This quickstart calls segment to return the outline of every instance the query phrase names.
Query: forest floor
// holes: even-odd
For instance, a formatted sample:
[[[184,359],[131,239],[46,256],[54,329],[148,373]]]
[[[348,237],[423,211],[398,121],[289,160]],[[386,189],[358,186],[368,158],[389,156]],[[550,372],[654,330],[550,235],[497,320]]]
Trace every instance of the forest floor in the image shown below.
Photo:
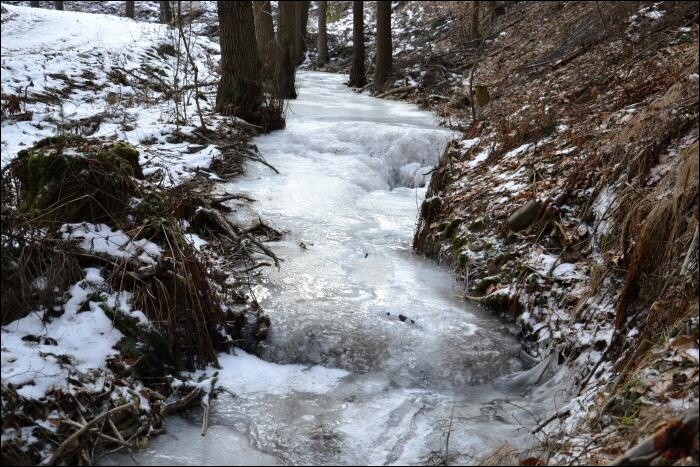
[[[697,464],[698,329],[698,5],[667,2],[590,3],[578,2],[530,2],[510,6],[489,24],[483,23],[485,42],[467,41],[464,10],[458,5],[432,6],[424,2],[406,2],[394,8],[394,83],[376,92],[380,97],[408,99],[434,111],[444,124],[464,131],[462,138],[448,147],[432,177],[413,245],[416,251],[451,267],[464,282],[464,296],[517,323],[534,359],[550,358],[578,374],[570,389],[571,401],[533,430],[541,440],[540,460],[559,463],[608,463],[654,433],[657,446],[647,440],[633,455],[686,465]],[[347,70],[351,27],[338,27],[331,69]],[[515,462],[531,455],[505,446],[486,462]],[[374,41],[369,35],[368,56],[373,57]]]
[[[91,463],[106,450],[138,447],[161,430],[164,416],[195,404],[207,405],[216,377],[203,375],[198,381],[172,379],[178,372],[217,364],[217,353],[233,345],[254,347],[266,334],[270,322],[247,291],[261,265],[270,265],[278,259],[261,243],[279,234],[264,224],[238,225],[227,219],[231,204],[253,201],[234,193],[214,193],[216,185],[242,173],[246,161],[261,159],[251,141],[258,130],[243,121],[213,114],[218,44],[203,35],[105,14],[33,9],[2,4],[2,464]],[[190,49],[194,64],[186,59],[185,42]],[[197,83],[194,79],[193,64],[200,70]]]

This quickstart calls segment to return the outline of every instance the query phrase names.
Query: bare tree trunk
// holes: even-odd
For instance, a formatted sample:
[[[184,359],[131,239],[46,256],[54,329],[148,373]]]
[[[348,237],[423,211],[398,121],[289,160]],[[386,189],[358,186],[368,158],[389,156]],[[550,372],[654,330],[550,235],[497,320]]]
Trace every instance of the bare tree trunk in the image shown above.
[[[126,16],[133,19],[135,16],[135,2],[133,1],[126,1]]]
[[[262,64],[262,77],[267,81],[271,80],[274,75],[275,62],[277,58],[277,44],[275,40],[272,14],[270,1],[253,1],[257,45]]]
[[[322,66],[329,62],[327,40],[326,20],[327,12],[327,1],[319,1],[318,4],[319,9],[318,18],[318,49],[317,66]]]
[[[308,22],[308,14],[310,5],[310,1],[295,1],[296,7],[295,13],[296,23],[296,35],[295,46],[297,63],[302,63],[304,59],[307,48],[306,42]]]
[[[375,87],[382,88],[392,69],[392,50],[391,27],[391,1],[376,1],[377,35],[377,51],[375,73]]]
[[[169,1],[160,1],[160,22],[164,24],[172,24],[172,13],[170,3]]]
[[[470,32],[470,39],[474,40],[479,38],[479,1],[471,1],[471,9]]]
[[[261,66],[255,36],[254,16],[251,2],[242,2],[217,1],[217,6],[219,22],[219,32],[221,51],[221,79],[217,90],[216,105],[216,110],[224,114],[234,115],[252,123],[257,123],[260,117],[259,113],[262,102],[262,91],[260,79]]]
[[[39,8],[40,6],[40,2],[38,1],[30,1],[30,7],[35,8]]]
[[[365,73],[364,27],[363,16],[363,1],[353,1],[353,54],[349,85],[352,87],[362,87],[367,83]]]
[[[64,9],[64,2],[62,1],[55,1],[54,3],[55,9],[59,11],[63,11]]]
[[[277,66],[277,85],[278,97],[292,99],[297,97],[295,89],[295,84],[296,42],[296,19],[295,6],[296,2],[286,1],[278,3],[279,15],[278,35],[279,51],[279,56]]]

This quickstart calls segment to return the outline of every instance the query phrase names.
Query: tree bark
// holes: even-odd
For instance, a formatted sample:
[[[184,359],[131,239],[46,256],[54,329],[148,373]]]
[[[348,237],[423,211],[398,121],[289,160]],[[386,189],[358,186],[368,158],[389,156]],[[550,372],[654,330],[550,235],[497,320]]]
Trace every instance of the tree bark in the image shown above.
[[[308,14],[310,5],[310,1],[295,1],[296,7],[295,11],[296,27],[296,33],[295,46],[297,63],[303,63],[307,47],[306,42],[308,22]]]
[[[172,24],[172,12],[171,7],[169,1],[160,1],[160,22],[164,24]]]
[[[221,79],[217,90],[216,105],[216,111],[229,115],[235,115],[251,123],[257,123],[260,117],[259,111],[262,103],[262,92],[260,72],[261,66],[255,36],[254,16],[251,2],[225,1],[217,1],[221,55]]]
[[[367,83],[365,73],[364,27],[363,16],[363,1],[353,1],[353,54],[349,85],[352,87],[362,87]]]
[[[54,3],[55,9],[59,11],[63,11],[64,9],[64,2],[62,1],[55,1]]]
[[[470,39],[474,40],[479,38],[479,1],[471,1],[471,9],[470,32]]]
[[[295,6],[296,2],[285,1],[278,3],[279,14],[278,37],[278,42],[279,46],[278,51],[277,74],[277,92],[279,98],[293,99],[297,97],[295,89],[295,76],[296,50],[295,46],[296,26],[296,10]]]
[[[328,1],[319,1],[318,4],[319,9],[318,18],[318,44],[317,46],[318,50],[317,65],[322,66],[328,63],[329,59],[328,55],[327,36],[326,22]]]
[[[133,1],[126,1],[126,16],[133,19],[135,16],[135,2]]]
[[[383,87],[392,69],[392,50],[391,27],[391,1],[376,1],[377,35],[377,49],[375,73],[375,86],[379,88]]]
[[[277,44],[275,40],[272,13],[270,1],[253,1],[256,35],[258,51],[262,65],[262,76],[264,80],[269,81],[274,77],[274,70],[277,57]]]

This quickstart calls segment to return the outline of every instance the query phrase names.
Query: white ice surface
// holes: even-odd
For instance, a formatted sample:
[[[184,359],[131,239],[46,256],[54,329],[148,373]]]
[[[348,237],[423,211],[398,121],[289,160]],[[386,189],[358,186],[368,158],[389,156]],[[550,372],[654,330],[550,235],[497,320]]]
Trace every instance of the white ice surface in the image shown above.
[[[264,166],[250,164],[246,175],[232,182],[226,190],[247,193],[257,201],[249,213],[243,204],[231,203],[236,221],[256,223],[259,215],[267,223],[287,232],[281,241],[267,244],[283,259],[280,270],[265,271],[266,283],[253,291],[272,321],[270,336],[260,358],[236,350],[236,355],[220,355],[219,380],[234,396],[223,394],[212,403],[211,426],[231,430],[234,445],[244,435],[248,445],[286,464],[427,464],[444,450],[445,436],[455,404],[450,447],[453,463],[467,463],[506,440],[516,444],[523,439],[519,427],[550,403],[525,399],[500,382],[496,386],[488,381],[520,369],[519,346],[500,321],[465,303],[450,273],[412,253],[410,246],[419,206],[426,190],[405,187],[413,181],[401,175],[401,168],[434,164],[452,133],[434,126],[432,116],[406,104],[356,94],[344,87],[345,76],[301,71],[297,76],[300,98],[291,102],[286,129],[255,138],[262,155],[281,172],[277,175]],[[142,463],[232,463],[225,451],[218,455],[198,442],[179,458],[172,457],[182,449],[178,444],[200,436],[199,413],[185,423],[180,418],[169,430],[171,439],[155,442],[136,458]],[[246,450],[235,461],[245,460]],[[515,401],[520,409],[505,400]]]

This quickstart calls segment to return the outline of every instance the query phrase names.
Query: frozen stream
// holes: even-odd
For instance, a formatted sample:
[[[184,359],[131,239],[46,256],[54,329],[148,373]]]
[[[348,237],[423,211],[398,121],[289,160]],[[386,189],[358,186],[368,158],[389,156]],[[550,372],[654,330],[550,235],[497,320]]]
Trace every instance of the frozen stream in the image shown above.
[[[450,273],[412,254],[410,246],[418,209],[426,188],[416,188],[454,134],[435,125],[431,115],[417,110],[415,106],[354,94],[343,85],[344,76],[304,71],[298,75],[299,97],[290,107],[287,129],[256,138],[260,151],[282,174],[276,175],[264,166],[249,164],[247,176],[231,183],[230,190],[251,194],[254,207],[265,222],[287,232],[282,241],[270,245],[283,260],[280,270],[268,270],[265,284],[253,290],[272,321],[271,334],[260,359],[242,352],[221,356],[221,382],[235,397],[223,392],[214,402],[209,433],[201,438],[200,412],[168,420],[168,433],[154,439],[150,447],[135,457],[142,464],[419,464],[439,462],[445,452],[445,438],[452,419],[449,447],[450,463],[469,463],[502,442],[527,443],[522,425],[533,423],[532,415],[549,410],[553,388],[523,393],[517,375],[522,369],[517,341],[499,320],[464,302]],[[252,213],[238,209],[239,220],[251,220]],[[113,459],[128,462],[127,456]]]

